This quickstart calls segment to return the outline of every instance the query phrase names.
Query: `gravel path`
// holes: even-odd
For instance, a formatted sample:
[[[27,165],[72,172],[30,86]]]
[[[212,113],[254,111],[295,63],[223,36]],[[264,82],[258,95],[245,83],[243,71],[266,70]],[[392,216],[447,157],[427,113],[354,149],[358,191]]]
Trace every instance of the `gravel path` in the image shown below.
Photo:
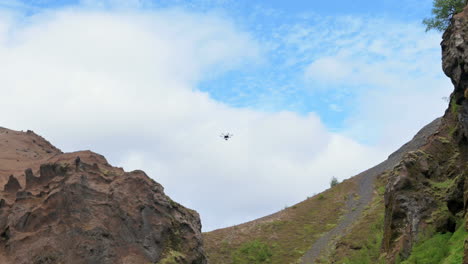
[[[318,257],[328,249],[332,241],[337,237],[344,235],[349,227],[358,219],[367,205],[371,202],[374,188],[374,182],[377,176],[387,170],[391,169],[399,163],[402,158],[407,152],[416,150],[421,147],[426,143],[427,138],[435,133],[441,124],[441,119],[438,118],[420,130],[411,141],[407,143],[395,152],[390,155],[387,160],[357,175],[359,188],[358,191],[359,199],[357,200],[353,199],[353,197],[349,197],[345,206],[346,213],[336,227],[325,233],[315,242],[302,258],[300,264],[313,264]]]

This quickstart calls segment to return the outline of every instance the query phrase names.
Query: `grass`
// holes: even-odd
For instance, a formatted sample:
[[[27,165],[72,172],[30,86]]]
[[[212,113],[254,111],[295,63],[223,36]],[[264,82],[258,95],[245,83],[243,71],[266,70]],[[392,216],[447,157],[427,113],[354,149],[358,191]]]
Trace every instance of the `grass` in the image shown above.
[[[344,258],[340,263],[347,264],[372,264],[379,263],[380,249],[383,237],[383,217],[380,217],[376,222],[371,225],[369,229],[370,233],[369,237],[363,241],[362,247],[354,252],[351,253],[351,256]]]
[[[449,232],[444,234],[440,233],[435,233],[432,237],[423,240],[414,247],[410,256],[407,260],[401,262],[401,264],[418,264],[422,263],[427,264],[456,264],[463,263],[464,248],[464,242],[467,237],[467,232],[461,223],[457,230],[453,234]]]
[[[238,249],[232,254],[232,264],[264,264],[271,263],[272,251],[270,246],[258,240],[255,240],[250,242],[245,243]]]
[[[203,234],[204,236],[205,251],[207,252],[209,263],[224,264],[244,263],[239,261],[240,252],[248,245],[252,246],[255,241],[259,241],[271,249],[271,256],[268,261],[263,263],[279,264],[296,263],[298,260],[322,234],[335,227],[341,216],[346,203],[345,198],[358,190],[355,180],[351,179],[342,182],[324,192],[285,209],[269,217],[268,219],[258,220],[232,227],[217,230]],[[246,262],[249,264],[258,262]]]
[[[450,104],[451,106],[451,112],[454,114],[458,113],[459,109],[459,105],[456,103],[454,98],[452,98],[452,100]]]
[[[449,144],[452,142],[446,137],[440,136],[439,135],[436,139],[444,144]]]
[[[454,125],[452,125],[449,130],[448,132],[448,136],[451,138],[453,138],[454,135],[458,128],[458,124]]]
[[[468,233],[465,229],[463,225],[461,225],[448,241],[449,253],[442,264],[452,264],[463,263],[463,257],[464,243],[466,238],[468,237]]]
[[[451,233],[446,233],[444,234],[438,234],[427,240],[423,240],[423,242],[415,246],[409,259],[405,261],[401,262],[401,264],[415,264],[419,263],[432,264],[437,264],[441,263],[444,258],[448,255],[449,251],[446,245],[451,236]]]
[[[377,190],[379,195],[383,196],[385,193],[385,187],[383,184],[382,186],[378,186]]]
[[[447,179],[447,180],[440,182],[429,180],[431,181],[429,181],[432,186],[440,190],[445,192],[446,191],[453,185],[454,181],[454,179]]]
[[[384,209],[383,195],[385,191],[385,181],[381,179],[376,182],[375,190],[377,190],[377,195],[375,195],[372,202],[365,210],[362,217],[353,225],[348,234],[337,240],[335,249],[323,263],[356,264],[374,264],[385,263],[380,258],[380,252],[384,230]]]
[[[454,264],[461,263],[463,262],[464,252],[464,241],[466,240],[468,233],[462,224],[451,237],[448,242],[449,251],[449,255],[447,256],[442,264]]]

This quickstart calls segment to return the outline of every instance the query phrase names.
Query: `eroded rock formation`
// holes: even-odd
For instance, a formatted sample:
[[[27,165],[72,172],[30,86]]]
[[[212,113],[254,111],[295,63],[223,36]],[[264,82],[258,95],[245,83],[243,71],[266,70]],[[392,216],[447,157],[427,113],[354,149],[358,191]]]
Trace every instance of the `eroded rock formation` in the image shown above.
[[[204,264],[206,261],[202,245],[200,217],[197,213],[173,201],[165,194],[162,186],[151,179],[142,171],[125,172],[123,169],[110,166],[103,156],[89,151],[70,153],[63,153],[42,138],[29,131],[25,133],[0,128],[0,177],[5,185],[0,193],[0,263],[30,264],[55,263],[181,263]],[[75,159],[80,156],[79,166],[75,166]]]

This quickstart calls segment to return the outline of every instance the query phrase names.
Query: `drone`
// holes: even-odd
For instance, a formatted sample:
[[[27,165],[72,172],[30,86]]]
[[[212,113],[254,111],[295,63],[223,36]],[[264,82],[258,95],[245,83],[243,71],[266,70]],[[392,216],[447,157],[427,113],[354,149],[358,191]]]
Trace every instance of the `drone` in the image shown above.
[[[224,140],[228,141],[227,140],[233,137],[233,134],[228,133],[224,134],[224,133],[219,136],[222,137]]]

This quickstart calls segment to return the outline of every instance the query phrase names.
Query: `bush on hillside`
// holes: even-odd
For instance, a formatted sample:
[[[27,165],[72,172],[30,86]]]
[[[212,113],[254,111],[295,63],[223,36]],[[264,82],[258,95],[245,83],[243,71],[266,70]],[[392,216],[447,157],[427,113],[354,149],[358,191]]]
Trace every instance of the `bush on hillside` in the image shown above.
[[[336,177],[332,177],[331,181],[330,182],[330,187],[332,187],[336,186],[339,182],[337,178]]]

